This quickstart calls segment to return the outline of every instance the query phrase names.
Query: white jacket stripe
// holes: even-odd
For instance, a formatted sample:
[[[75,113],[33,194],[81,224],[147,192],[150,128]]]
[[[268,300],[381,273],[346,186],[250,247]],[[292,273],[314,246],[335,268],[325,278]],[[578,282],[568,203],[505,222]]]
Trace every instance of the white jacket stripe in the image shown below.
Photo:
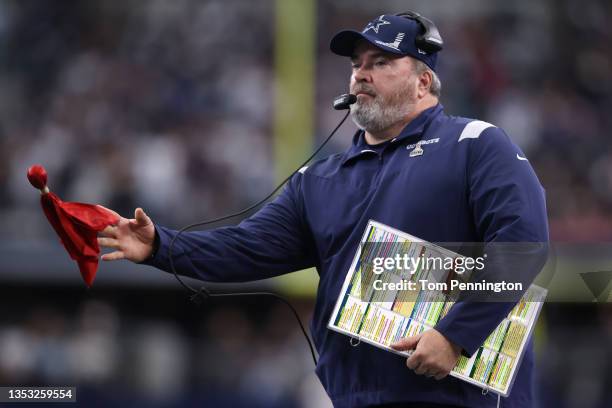
[[[471,139],[478,138],[484,130],[490,127],[495,127],[495,126],[487,122],[477,120],[470,122],[466,125],[461,134],[457,142],[459,142],[465,139]]]

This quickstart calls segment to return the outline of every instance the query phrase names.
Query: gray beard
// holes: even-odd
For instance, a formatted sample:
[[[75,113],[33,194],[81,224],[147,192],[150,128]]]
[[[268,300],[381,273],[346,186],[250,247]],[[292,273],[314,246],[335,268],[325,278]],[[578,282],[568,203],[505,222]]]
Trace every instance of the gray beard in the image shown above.
[[[400,122],[413,111],[415,102],[407,90],[401,89],[387,99],[384,99],[378,95],[371,100],[365,103],[357,102],[350,107],[352,121],[360,128],[370,133],[377,133],[387,129]]]

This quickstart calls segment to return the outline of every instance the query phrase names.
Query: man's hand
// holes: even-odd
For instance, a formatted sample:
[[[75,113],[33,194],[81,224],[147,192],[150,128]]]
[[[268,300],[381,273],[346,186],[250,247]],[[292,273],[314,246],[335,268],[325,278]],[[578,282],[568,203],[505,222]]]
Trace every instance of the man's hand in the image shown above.
[[[104,207],[107,210],[115,214],[119,217],[119,221],[116,225],[109,226],[103,230],[98,238],[98,242],[100,246],[114,249],[116,251],[102,255],[101,260],[108,261],[126,259],[135,262],[141,262],[151,256],[153,250],[153,246],[155,235],[155,229],[151,220],[140,207],[135,210],[134,219],[129,219],[122,217],[113,211]]]
[[[392,348],[399,351],[415,350],[407,360],[406,365],[417,374],[435,378],[436,380],[440,380],[447,376],[457,363],[461,353],[461,348],[447,340],[441,333],[434,329],[430,329],[416,336],[408,337],[391,344]]]

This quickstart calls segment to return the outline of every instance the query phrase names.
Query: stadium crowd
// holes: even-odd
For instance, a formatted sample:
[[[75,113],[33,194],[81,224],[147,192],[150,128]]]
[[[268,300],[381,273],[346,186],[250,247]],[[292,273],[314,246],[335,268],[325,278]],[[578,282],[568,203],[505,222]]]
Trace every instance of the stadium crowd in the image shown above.
[[[65,200],[101,203],[126,215],[142,205],[157,223],[178,226],[245,207],[274,186],[273,135],[274,95],[274,1],[223,0],[43,2],[8,0],[0,2],[0,221],[6,237],[25,243],[44,241],[58,245],[56,235],[41,217],[38,199],[24,176],[28,165],[41,162],[48,170],[50,188]],[[421,12],[435,20],[446,42],[439,64],[443,105],[451,114],[481,118],[504,128],[527,155],[546,190],[552,241],[603,241],[612,240],[612,46],[611,5],[604,1],[515,2],[472,0],[458,10],[453,1],[422,5]],[[118,398],[131,399],[135,405],[151,406],[151,395],[161,406],[194,403],[240,406],[325,406],[325,396],[313,373],[308,350],[288,312],[273,305],[262,306],[261,316],[248,313],[253,304],[213,307],[202,317],[195,317],[173,290],[155,295],[177,315],[157,308],[125,314],[134,302],[110,295],[97,300],[83,296],[74,301],[57,301],[53,292],[39,289],[53,280],[41,261],[40,282],[12,289],[21,294],[35,287],[38,294],[18,318],[8,310],[23,306],[19,297],[4,288],[0,325],[0,384],[78,384],[92,405],[110,386]],[[543,345],[539,348],[542,406],[603,407],[612,384],[611,314],[587,308],[569,311],[552,307],[544,314]],[[341,117],[330,108],[332,97],[347,90],[349,63],[328,52],[328,41],[339,28],[361,26],[378,10],[404,11],[404,2],[386,0],[375,6],[366,2],[319,0],[317,6],[316,132],[313,144],[323,139]],[[355,126],[346,124],[326,152],[338,151],[348,146]],[[155,298],[142,289],[130,297]],[[301,300],[303,315],[307,315],[311,300]],[[559,370],[561,364],[576,364],[576,371]],[[571,345],[564,340],[568,333],[577,336]]]

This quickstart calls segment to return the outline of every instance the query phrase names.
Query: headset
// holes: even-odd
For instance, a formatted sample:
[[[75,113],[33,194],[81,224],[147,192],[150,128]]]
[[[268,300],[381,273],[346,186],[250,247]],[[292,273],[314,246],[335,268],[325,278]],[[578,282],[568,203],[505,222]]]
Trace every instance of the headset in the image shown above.
[[[416,21],[421,26],[423,33],[418,35],[415,40],[416,47],[428,53],[433,53],[442,50],[443,46],[443,40],[436,25],[430,20],[415,12],[409,11],[396,14],[397,17],[402,17]]]

